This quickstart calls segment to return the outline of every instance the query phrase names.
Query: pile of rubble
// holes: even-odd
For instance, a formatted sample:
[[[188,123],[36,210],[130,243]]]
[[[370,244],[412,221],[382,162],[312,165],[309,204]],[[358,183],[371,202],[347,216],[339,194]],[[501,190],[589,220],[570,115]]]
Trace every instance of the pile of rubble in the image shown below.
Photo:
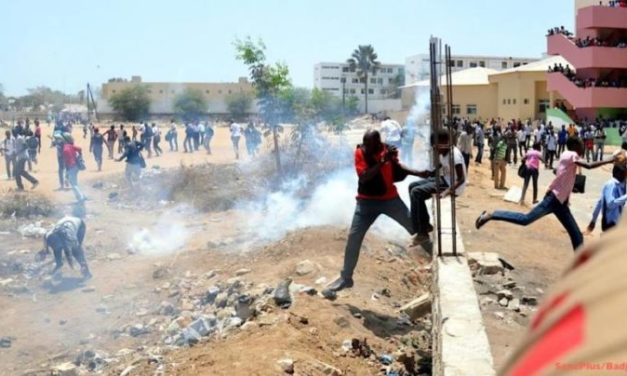
[[[495,253],[491,252],[477,252],[468,254],[469,265],[473,274],[476,289],[480,299],[481,310],[493,312],[498,319],[509,321],[516,321],[523,325],[525,320],[518,319],[527,317],[537,309],[538,299],[537,295],[543,294],[543,290],[538,288],[531,292],[524,286],[519,286],[510,274],[514,267],[508,262]]]

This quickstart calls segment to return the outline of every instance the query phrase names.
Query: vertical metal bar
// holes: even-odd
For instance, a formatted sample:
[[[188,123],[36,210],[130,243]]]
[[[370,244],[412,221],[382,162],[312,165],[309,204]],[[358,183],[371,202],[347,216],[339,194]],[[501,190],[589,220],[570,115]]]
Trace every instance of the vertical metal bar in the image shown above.
[[[431,38],[430,43],[430,57],[431,101],[431,131],[432,151],[432,162],[435,168],[435,176],[436,192],[439,192],[439,178],[440,172],[439,159],[437,151],[437,143],[435,142],[438,131],[440,127],[442,110],[441,107],[439,84],[440,86],[440,73],[438,69],[438,46],[439,40],[436,38]],[[442,239],[441,216],[441,204],[439,196],[435,194],[435,208],[436,206],[435,220],[438,249],[438,256],[442,257]]]
[[[452,87],[452,75],[450,63],[451,57],[450,45],[446,45],[445,49],[446,61],[446,83],[447,105],[449,132],[449,151],[448,155],[449,159],[449,166],[451,189],[456,183],[456,175],[454,158],[455,146],[455,131],[454,126],[456,125],[454,120],[452,108],[453,104]],[[456,201],[455,192],[451,191],[450,197],[451,203],[451,217],[452,241],[453,255],[457,257],[456,228]]]

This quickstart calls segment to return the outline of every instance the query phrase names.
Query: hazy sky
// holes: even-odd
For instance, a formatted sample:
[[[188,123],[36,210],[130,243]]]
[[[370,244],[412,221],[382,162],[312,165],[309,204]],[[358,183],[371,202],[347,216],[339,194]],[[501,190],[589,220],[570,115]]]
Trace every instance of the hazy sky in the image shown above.
[[[345,61],[357,44],[372,44],[382,62],[404,64],[406,56],[427,52],[429,35],[440,36],[452,46],[453,53],[537,57],[546,50],[545,32],[549,27],[563,25],[572,30],[574,19],[574,0],[529,0],[525,1],[497,0],[386,0],[231,0],[227,1],[199,0],[55,0],[0,0],[0,18],[3,31],[0,35],[0,81],[8,95],[23,95],[27,88],[44,85],[74,94],[88,83],[98,86],[109,78],[141,75],[144,81],[232,81],[247,74],[246,68],[234,58],[233,40],[237,37],[253,36],[263,38],[268,48],[267,55],[270,62],[281,61],[288,64],[294,85],[309,87],[313,86],[313,64],[323,61]]]

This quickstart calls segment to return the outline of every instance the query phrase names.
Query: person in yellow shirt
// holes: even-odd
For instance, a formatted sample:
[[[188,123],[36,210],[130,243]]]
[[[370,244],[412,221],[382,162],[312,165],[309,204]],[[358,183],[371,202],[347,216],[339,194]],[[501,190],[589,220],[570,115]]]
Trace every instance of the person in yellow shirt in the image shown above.
[[[568,133],[569,137],[576,137],[577,135],[577,130],[574,124],[570,124],[568,128]]]

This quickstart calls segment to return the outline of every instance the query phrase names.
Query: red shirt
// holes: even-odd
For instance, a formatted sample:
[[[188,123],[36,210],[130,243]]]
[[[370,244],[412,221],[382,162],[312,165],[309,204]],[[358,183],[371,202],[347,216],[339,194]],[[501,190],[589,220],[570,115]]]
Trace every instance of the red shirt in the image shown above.
[[[77,162],[77,153],[81,152],[81,148],[73,145],[71,144],[65,144],[63,148],[63,156],[64,162],[66,167],[69,168],[76,166]]]
[[[379,196],[375,196],[365,195],[358,193],[357,198],[360,199],[383,200],[389,200],[397,198],[399,196],[395,185],[394,184],[392,162],[385,162],[380,169],[380,173],[382,174],[386,189],[386,194]],[[355,152],[355,166],[358,177],[366,172],[368,168],[368,165],[364,157],[364,154],[361,148],[357,148]],[[385,146],[382,151],[375,158],[379,160],[384,157],[386,151]]]

